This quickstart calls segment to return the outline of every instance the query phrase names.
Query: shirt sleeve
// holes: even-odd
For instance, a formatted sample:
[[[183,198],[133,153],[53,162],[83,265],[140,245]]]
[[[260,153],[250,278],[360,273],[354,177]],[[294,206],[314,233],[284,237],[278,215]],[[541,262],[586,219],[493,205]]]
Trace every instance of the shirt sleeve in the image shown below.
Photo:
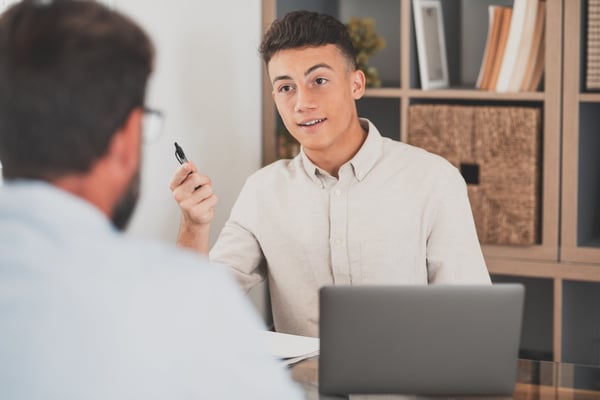
[[[447,168],[448,173],[444,174],[440,178],[436,195],[436,202],[437,210],[434,215],[427,241],[427,263],[429,283],[456,284],[487,284],[492,283],[485,263],[476,231],[465,182],[456,168]]]
[[[248,179],[234,205],[230,216],[210,252],[210,260],[230,268],[243,290],[248,291],[257,284],[265,280],[266,272],[264,256],[259,243],[253,231],[259,205],[252,185]]]

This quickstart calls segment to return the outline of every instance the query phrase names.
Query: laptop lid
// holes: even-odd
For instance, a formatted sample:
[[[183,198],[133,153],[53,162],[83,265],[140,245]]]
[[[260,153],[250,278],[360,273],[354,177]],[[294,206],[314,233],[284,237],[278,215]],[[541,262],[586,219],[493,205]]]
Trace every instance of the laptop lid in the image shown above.
[[[383,393],[456,396],[461,395],[512,395],[515,385],[525,289],[521,284],[403,286],[328,286],[320,289],[320,331],[319,392],[326,394],[366,394]]]

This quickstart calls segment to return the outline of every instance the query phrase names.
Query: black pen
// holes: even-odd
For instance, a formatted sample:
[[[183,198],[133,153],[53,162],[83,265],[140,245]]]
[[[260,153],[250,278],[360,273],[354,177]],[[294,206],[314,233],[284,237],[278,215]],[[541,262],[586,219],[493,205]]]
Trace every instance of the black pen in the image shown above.
[[[179,146],[177,142],[174,142],[175,150],[175,154],[176,158],[180,164],[183,164],[189,161],[187,159],[183,150],[181,146]]]
[[[189,162],[181,146],[176,142],[174,142],[175,150],[175,156],[179,163],[182,164]],[[195,191],[203,185],[199,185],[194,188]],[[194,172],[190,171],[187,176],[191,175]]]

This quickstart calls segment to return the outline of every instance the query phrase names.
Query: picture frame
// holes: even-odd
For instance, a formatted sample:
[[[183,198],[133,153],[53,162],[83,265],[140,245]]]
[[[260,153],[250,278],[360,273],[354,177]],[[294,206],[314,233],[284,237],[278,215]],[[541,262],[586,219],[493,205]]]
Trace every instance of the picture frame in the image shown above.
[[[444,88],[449,87],[449,77],[446,50],[442,9],[441,0],[413,0],[412,3],[417,49],[418,62],[421,84],[421,89],[426,90]]]

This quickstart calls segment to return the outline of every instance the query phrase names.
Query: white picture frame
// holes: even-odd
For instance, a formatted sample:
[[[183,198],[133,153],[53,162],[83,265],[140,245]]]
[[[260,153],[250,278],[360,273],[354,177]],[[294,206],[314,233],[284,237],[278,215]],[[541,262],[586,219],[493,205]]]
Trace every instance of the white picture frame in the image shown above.
[[[425,90],[445,88],[449,87],[449,79],[446,50],[442,9],[441,0],[412,0],[416,39],[419,70],[421,83],[421,88]]]

